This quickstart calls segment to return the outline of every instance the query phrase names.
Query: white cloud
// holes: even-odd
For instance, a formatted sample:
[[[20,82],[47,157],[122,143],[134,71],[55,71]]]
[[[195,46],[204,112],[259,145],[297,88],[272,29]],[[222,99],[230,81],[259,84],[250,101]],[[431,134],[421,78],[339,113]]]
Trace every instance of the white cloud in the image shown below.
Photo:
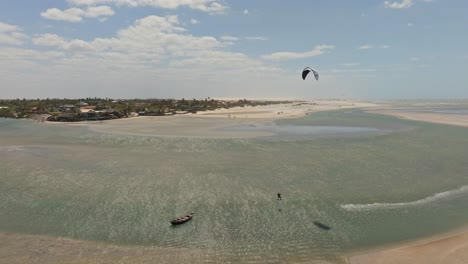
[[[175,9],[181,7],[186,7],[197,10],[214,14],[221,14],[225,12],[228,7],[222,4],[216,0],[68,0],[68,2],[74,5],[81,5],[92,6],[100,4],[108,4],[123,5],[133,7],[137,7],[150,6],[158,8]]]
[[[371,49],[374,47],[372,45],[366,44],[364,45],[362,45],[357,48],[360,50],[364,50]]]
[[[29,37],[26,34],[22,33],[22,29],[20,27],[0,22],[0,44],[15,45],[21,45],[25,42],[23,41]]]
[[[58,47],[63,49],[62,47],[65,45],[66,41],[61,37],[55,34],[44,34],[42,35],[38,36],[40,37],[33,38],[33,43],[36,45],[48,46],[53,47]]]
[[[191,67],[195,66],[198,67],[211,68],[215,67],[219,69],[222,68],[230,69],[237,68],[248,68],[259,67],[263,64],[259,61],[253,60],[246,55],[242,53],[227,52],[219,51],[215,51],[202,51],[199,56],[194,57],[189,59],[185,59],[172,62],[170,66],[177,67]]]
[[[382,45],[378,47],[382,49],[387,49],[391,47],[392,46],[386,45]]]
[[[82,40],[76,39],[68,41],[61,37],[57,35],[53,34],[44,34],[37,37],[33,38],[33,44],[43,46],[55,47],[61,50],[76,52],[93,51],[98,50],[92,44]]]
[[[407,26],[409,27],[411,27],[415,24],[411,23],[408,23]]]
[[[413,0],[403,0],[400,2],[394,2],[386,1],[384,2],[384,6],[387,8],[398,9],[402,9],[411,7],[414,3]]]
[[[0,48],[0,57],[4,58],[3,53],[8,54],[5,60],[0,60],[0,78],[8,85],[18,87],[18,91],[11,92],[9,96],[36,96],[35,92],[40,90],[42,94],[70,97],[92,94],[96,96],[136,97],[163,97],[238,96],[246,97],[268,93],[275,96],[271,91],[272,86],[282,87],[297,77],[257,58],[253,58],[244,53],[227,51],[225,41],[211,36],[197,36],[190,33],[176,16],[150,16],[135,21],[132,25],[117,31],[114,36],[87,40],[69,38],[55,34],[39,34],[34,36],[32,41],[37,51],[18,49],[14,51]],[[37,67],[41,65],[47,65],[47,67]]]
[[[111,16],[115,14],[115,13],[111,7],[107,6],[94,6],[92,7],[88,7],[85,11],[84,15],[85,17],[94,18],[104,16]]]
[[[410,61],[415,62],[420,61],[420,58],[418,57],[412,57],[411,56]]]
[[[5,33],[18,31],[22,30],[17,26],[8,24],[0,22],[0,33]]]
[[[266,60],[271,60],[278,61],[285,60],[300,59],[305,58],[312,57],[324,54],[327,50],[332,49],[335,47],[331,45],[317,45],[319,46],[315,46],[313,50],[305,52],[279,52],[268,55],[265,55],[261,57]]]
[[[398,9],[404,9],[409,8],[414,5],[416,1],[418,1],[428,3],[434,2],[436,0],[401,0],[400,2],[396,1],[390,2],[392,1],[384,1],[384,4],[385,8]]]
[[[81,16],[83,12],[83,10],[78,8],[71,8],[64,11],[60,10],[56,8],[51,8],[41,13],[41,16],[47,19],[54,20],[72,22],[78,22],[82,21],[82,17]]]
[[[195,19],[191,19],[190,22],[192,24],[199,24],[200,23],[199,20]]]
[[[248,15],[249,13],[250,12],[246,9],[244,9],[243,12],[244,15]]]
[[[83,20],[83,17],[90,18],[96,18],[104,16],[111,16],[115,14],[112,8],[108,6],[90,6],[85,9],[77,8],[70,8],[63,11],[56,8],[52,8],[45,11],[41,13],[41,16],[47,19],[54,20],[71,22],[75,23]]]
[[[249,57],[240,53],[233,53],[220,50],[229,43],[220,42],[216,38],[208,36],[194,36],[187,33],[185,28],[180,27],[180,23],[177,16],[168,16],[164,17],[154,16],[150,16],[138,20],[131,26],[119,31],[115,37],[109,38],[97,38],[91,41],[85,41],[77,39],[68,40],[60,36],[53,34],[46,34],[38,35],[32,40],[35,45],[45,46],[64,51],[71,52],[70,56],[83,58],[83,56],[91,58],[99,58],[112,64],[116,60],[123,60],[132,64],[149,65],[156,65],[169,62],[173,65],[178,65],[212,60],[211,56],[226,59],[225,64],[229,61],[234,62],[251,63]],[[224,36],[219,39],[226,41],[234,41],[240,39],[232,36]]]
[[[0,49],[0,57],[10,60],[48,60],[54,58],[59,58],[64,56],[65,55],[61,52],[51,51],[38,51],[29,49],[25,49],[13,47],[9,48],[4,48]]]
[[[240,39],[237,37],[225,35],[226,36],[221,36],[221,40],[228,41],[236,41]]]
[[[259,36],[248,36],[250,37],[245,37],[246,40],[260,40],[264,41],[269,39],[267,37]]]

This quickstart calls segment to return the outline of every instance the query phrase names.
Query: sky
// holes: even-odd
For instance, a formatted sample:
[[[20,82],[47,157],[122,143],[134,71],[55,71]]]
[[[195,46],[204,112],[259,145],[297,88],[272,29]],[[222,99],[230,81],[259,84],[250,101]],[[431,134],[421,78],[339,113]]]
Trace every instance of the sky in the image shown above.
[[[276,0],[0,0],[0,98],[72,98],[95,97],[124,98],[255,98],[282,99],[347,98],[366,99],[453,99],[468,98],[468,0],[296,0],[292,1]],[[307,66],[319,71],[320,79],[308,78],[302,81],[301,72]]]

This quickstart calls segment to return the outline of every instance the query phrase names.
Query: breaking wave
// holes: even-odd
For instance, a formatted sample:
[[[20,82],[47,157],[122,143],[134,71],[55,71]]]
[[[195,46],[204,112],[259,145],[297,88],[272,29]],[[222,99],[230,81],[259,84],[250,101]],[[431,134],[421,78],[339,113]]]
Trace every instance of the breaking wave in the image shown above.
[[[460,187],[460,188],[438,193],[415,201],[394,203],[382,203],[360,204],[346,204],[340,205],[341,208],[348,211],[363,211],[379,209],[393,209],[405,207],[410,207],[427,204],[441,200],[450,198],[459,195],[463,194],[468,193],[468,185]]]

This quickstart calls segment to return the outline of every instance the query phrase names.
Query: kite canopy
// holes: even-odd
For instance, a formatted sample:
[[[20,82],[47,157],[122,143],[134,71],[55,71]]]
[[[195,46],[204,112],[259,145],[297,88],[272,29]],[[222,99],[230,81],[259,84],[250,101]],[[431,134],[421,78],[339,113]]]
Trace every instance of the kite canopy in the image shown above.
[[[318,80],[319,79],[319,75],[317,71],[309,67],[307,67],[303,70],[302,75],[302,79],[305,80],[305,79],[310,72],[313,72],[314,75],[316,80]]]

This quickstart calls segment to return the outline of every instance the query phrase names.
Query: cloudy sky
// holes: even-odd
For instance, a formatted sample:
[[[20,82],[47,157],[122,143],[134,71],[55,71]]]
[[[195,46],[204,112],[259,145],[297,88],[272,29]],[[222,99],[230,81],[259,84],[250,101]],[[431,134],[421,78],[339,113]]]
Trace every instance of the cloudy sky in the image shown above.
[[[331,97],[377,99],[398,98],[468,98],[468,1],[464,0],[296,0],[292,1],[274,0],[0,0],[0,98],[93,97],[132,98],[182,98],[226,97],[257,98],[327,98]],[[300,78],[300,73],[305,66],[316,68],[321,75],[318,82],[311,78],[305,81]]]

